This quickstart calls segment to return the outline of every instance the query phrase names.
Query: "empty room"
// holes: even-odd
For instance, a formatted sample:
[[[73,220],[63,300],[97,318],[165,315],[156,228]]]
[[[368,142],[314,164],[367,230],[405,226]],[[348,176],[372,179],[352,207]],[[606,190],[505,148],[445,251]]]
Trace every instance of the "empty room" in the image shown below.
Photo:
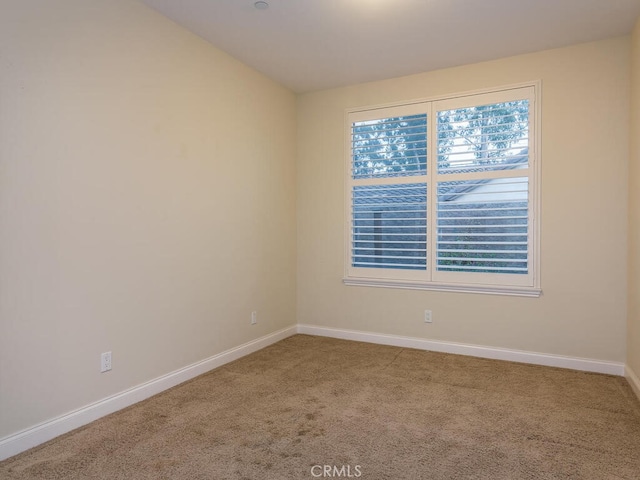
[[[640,0],[0,0],[0,478],[5,479],[486,479],[640,479]]]

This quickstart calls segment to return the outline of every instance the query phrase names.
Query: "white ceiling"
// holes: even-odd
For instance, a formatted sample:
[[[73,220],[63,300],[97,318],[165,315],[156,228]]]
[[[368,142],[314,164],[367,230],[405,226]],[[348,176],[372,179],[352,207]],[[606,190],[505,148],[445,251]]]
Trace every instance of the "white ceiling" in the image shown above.
[[[267,0],[270,6],[267,10],[256,10],[253,0],[141,0],[146,4],[207,40],[214,45],[296,92],[305,92],[411,74],[628,34],[640,14],[640,0]]]

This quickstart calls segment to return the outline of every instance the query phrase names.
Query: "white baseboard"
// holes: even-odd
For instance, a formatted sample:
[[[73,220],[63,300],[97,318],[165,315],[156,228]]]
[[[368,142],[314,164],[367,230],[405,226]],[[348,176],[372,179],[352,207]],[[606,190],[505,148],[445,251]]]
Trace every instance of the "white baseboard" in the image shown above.
[[[625,371],[625,376],[637,397],[640,401],[640,379],[630,367],[626,364]]]
[[[296,326],[292,326],[262,337],[167,374],[53,419],[44,422],[22,431],[0,439],[0,461],[8,458],[107,415],[143,400],[213,369],[252,353],[297,333]]]
[[[640,380],[630,368],[621,363],[538,353],[416,338],[351,330],[339,329],[310,325],[299,324],[273,333],[231,349],[96,402],[76,410],[0,439],[0,461],[8,458],[107,415],[122,409],[225,364],[259,350],[297,333],[417,349],[526,363],[617,375],[626,377],[640,399]]]
[[[298,333],[387,345],[471,356],[548,366],[623,376],[625,372],[625,365],[620,363],[548,354],[449,342],[430,340],[418,338],[340,329],[312,325],[298,324],[297,329]]]

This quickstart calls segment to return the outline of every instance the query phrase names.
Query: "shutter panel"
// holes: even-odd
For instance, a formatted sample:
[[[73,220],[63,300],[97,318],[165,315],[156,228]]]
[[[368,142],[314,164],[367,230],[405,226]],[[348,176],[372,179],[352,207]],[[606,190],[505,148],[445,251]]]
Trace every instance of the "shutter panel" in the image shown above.
[[[352,266],[357,267],[389,268],[426,270],[426,236],[427,232],[426,221],[427,214],[426,210],[427,186],[423,183],[417,184],[354,186],[352,192]]]
[[[478,172],[486,172],[528,167],[528,157],[526,150],[528,143],[529,121],[529,100],[520,100],[489,105],[478,106],[438,112],[438,174],[448,174]]]
[[[427,113],[414,112],[406,115],[397,115],[391,110],[378,112],[389,114],[381,118],[366,119],[351,123],[351,266],[358,268],[394,269],[407,270],[426,270],[427,220],[427,184],[415,177],[425,177],[427,166]]]
[[[529,100],[519,100],[492,104],[438,111],[438,151],[436,270],[440,272],[453,272],[527,275],[530,271],[529,260],[530,219],[529,214],[529,156],[528,152],[529,132]]]
[[[426,135],[426,114],[415,115],[378,119],[352,123],[352,178],[356,179],[417,175],[426,175],[427,140]]]
[[[443,271],[524,274],[528,274],[528,236],[529,230],[528,207],[528,177],[487,180],[476,180],[456,182],[438,182],[437,225],[437,270]]]

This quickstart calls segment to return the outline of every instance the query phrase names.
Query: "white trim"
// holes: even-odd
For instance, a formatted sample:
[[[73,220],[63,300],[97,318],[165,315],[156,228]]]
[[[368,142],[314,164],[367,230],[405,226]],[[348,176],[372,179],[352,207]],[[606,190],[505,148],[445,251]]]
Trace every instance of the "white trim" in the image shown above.
[[[539,365],[563,368],[622,376],[625,372],[625,365],[622,363],[533,352],[450,342],[367,332],[332,328],[312,325],[299,324],[297,328],[298,333],[372,343],[440,352]]]
[[[297,332],[296,326],[291,326],[228,350],[121,392],[76,410],[0,439],[0,461],[8,458],[91,422],[111,413],[115,412],[223,365],[259,350],[293,335]]]
[[[380,104],[370,105],[363,105],[355,107],[346,108],[344,113],[348,114],[396,107],[409,105],[426,103],[465,97],[471,97],[484,94],[490,94],[499,91],[518,90],[524,87],[528,87],[535,86],[539,92],[539,87],[542,83],[541,79],[525,82],[485,88],[455,93],[444,93],[439,95],[414,99],[408,101],[404,100]]]
[[[539,297],[543,291],[540,288],[530,287],[480,285],[464,284],[451,284],[431,282],[415,282],[391,279],[364,278],[348,277],[343,279],[344,285],[355,286],[362,286],[419,290],[425,290],[447,292],[502,295],[528,297]]]
[[[634,392],[640,401],[640,379],[629,366],[630,365],[625,365],[625,376],[631,387]]]

